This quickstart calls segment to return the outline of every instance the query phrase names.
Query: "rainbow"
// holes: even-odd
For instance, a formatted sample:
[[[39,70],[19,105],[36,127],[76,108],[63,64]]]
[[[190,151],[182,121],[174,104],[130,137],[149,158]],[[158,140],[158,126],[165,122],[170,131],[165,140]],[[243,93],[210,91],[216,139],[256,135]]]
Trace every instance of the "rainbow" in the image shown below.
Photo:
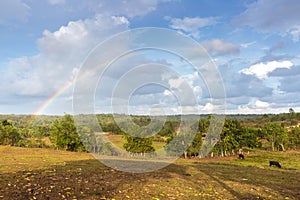
[[[71,80],[73,81],[69,81],[59,89],[50,97],[32,114],[30,119],[26,126],[28,127],[29,126],[33,123],[42,112],[44,110],[60,95],[66,90],[72,86],[76,81],[76,79]]]
[[[42,112],[44,110],[60,95],[66,90],[74,84],[78,80],[82,78],[88,74],[93,71],[97,68],[97,65],[86,71],[83,74],[79,75],[72,80],[67,82],[66,84],[59,89],[50,97],[32,114],[30,119],[27,124],[26,127],[30,126],[37,118]],[[112,62],[106,62],[102,64],[106,66]],[[129,52],[126,53],[121,56],[125,56],[131,53]]]
[[[79,75],[73,79],[74,80],[69,81],[59,89],[50,97],[32,114],[30,119],[27,124],[26,127],[30,126],[37,118],[42,112],[44,110],[60,95],[66,90],[72,86],[78,80],[85,76],[90,72],[94,70],[94,68],[90,69],[92,70],[88,70],[84,73],[80,75]]]
[[[90,69],[85,71],[84,73],[80,74],[76,77],[70,81],[69,81],[59,89],[50,97],[32,114],[30,119],[27,124],[26,127],[30,126],[37,118],[42,112],[44,110],[60,95],[66,90],[69,88],[79,80],[86,76],[90,73],[94,71],[97,67],[98,66],[95,66]]]

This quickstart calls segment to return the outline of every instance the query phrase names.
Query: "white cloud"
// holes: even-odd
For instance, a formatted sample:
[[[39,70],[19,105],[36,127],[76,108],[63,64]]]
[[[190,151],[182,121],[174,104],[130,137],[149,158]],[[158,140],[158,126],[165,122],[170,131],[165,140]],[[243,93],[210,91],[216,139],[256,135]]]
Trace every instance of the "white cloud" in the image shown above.
[[[248,103],[249,104],[243,105],[238,106],[238,109],[237,109],[239,113],[248,114],[254,113],[257,114],[267,113],[269,112],[271,113],[273,109],[272,108],[271,104],[270,104],[267,102],[262,101],[258,99],[253,99]],[[228,113],[230,113],[229,111]]]
[[[167,18],[169,17],[165,18],[171,22],[170,27],[177,30],[184,31],[184,32],[189,34],[195,38],[199,38],[200,36],[200,29],[204,27],[213,25],[217,23],[217,17],[213,17],[203,18],[197,17],[193,18],[185,17],[183,19],[177,18]]]
[[[53,32],[53,33],[47,30],[43,33],[44,36],[38,40],[38,45],[40,50],[48,59],[52,60],[61,64],[65,62],[70,64],[77,65],[81,63],[83,58],[95,45],[114,34],[128,29],[129,24],[128,20],[124,17],[114,17],[116,16],[109,17],[98,15],[94,18],[90,19],[74,21],[69,22],[67,26],[63,26],[57,31]]]
[[[243,69],[238,72],[248,75],[254,75],[258,78],[260,79],[264,79],[267,78],[269,73],[279,68],[286,68],[290,69],[293,65],[294,64],[290,61],[284,61],[280,62],[276,61],[270,61],[272,62],[264,63],[260,63],[253,65],[248,68]]]
[[[209,103],[205,104],[205,106],[201,109],[204,111],[208,113],[210,113],[211,111],[211,113],[215,110],[215,106],[213,104]]]
[[[98,44],[112,35],[128,29],[129,23],[124,17],[111,17],[98,15],[94,18],[69,22],[68,25],[62,27],[58,30],[54,32],[44,31],[43,37],[38,40],[39,54],[35,56],[18,58],[10,60],[4,75],[0,81],[2,86],[5,90],[6,98],[15,98],[15,96],[20,96],[23,102],[26,97],[30,102],[33,99],[40,102],[33,105],[43,104],[41,103],[56,92],[65,92],[55,101],[61,104],[62,101],[58,99],[72,95],[72,88],[65,88],[66,84],[74,78],[78,72],[80,66],[89,52]],[[50,107],[54,110],[50,113],[55,113],[70,112],[71,108],[70,102],[63,101],[66,108],[62,110],[60,105]],[[124,43],[119,43],[119,48],[123,47]],[[35,108],[30,112],[34,112]]]
[[[171,88],[175,88],[176,89],[180,87],[185,81],[184,79],[180,77],[180,78],[175,79],[171,79],[168,81]]]
[[[290,29],[292,30],[289,31],[292,36],[294,42],[295,42],[299,41],[300,33],[300,25],[296,26]]]
[[[107,15],[116,15],[118,16],[123,15],[129,18],[144,16],[156,10],[156,8],[160,3],[169,2],[166,0],[113,0],[105,1],[93,0],[85,1],[77,0],[74,4],[76,3],[77,5],[72,6],[77,8],[78,3],[80,5],[82,5],[77,9],[82,10],[82,8],[92,11],[96,13],[99,13]]]
[[[254,104],[254,108],[261,109],[266,109],[270,107],[270,104],[269,103],[258,100],[256,100]]]
[[[258,0],[248,5],[246,10],[239,16],[234,19],[233,23],[240,25],[244,25],[253,27],[260,32],[267,33],[277,33],[281,35],[291,35],[294,41],[298,41],[300,34],[300,20],[299,22],[300,14],[300,5],[298,0]]]
[[[65,2],[65,0],[48,0],[49,4],[54,5],[58,5],[66,3]]]
[[[224,87],[226,91],[226,97],[228,101],[229,99],[231,103],[234,102],[237,102],[233,104],[245,103],[246,99],[253,98],[251,97],[261,98],[265,96],[272,95],[272,91],[273,89],[268,86],[265,85],[264,80],[259,79],[255,76],[250,76],[240,72],[235,71],[235,69],[225,64],[226,65],[219,65],[218,69],[219,69],[223,81]]]
[[[223,39],[215,39],[208,41],[204,41],[201,43],[206,50],[210,53],[214,53],[220,55],[224,55],[235,54],[239,53],[239,47],[236,45],[230,42],[222,40]]]
[[[164,90],[163,94],[166,96],[168,96],[172,95],[172,92],[169,90]]]
[[[289,108],[293,108],[295,111],[299,111],[299,103],[291,103],[290,101],[283,103],[278,102],[274,102],[274,97],[270,97],[272,102],[273,103],[271,103],[257,99],[252,99],[248,104],[239,106],[238,109],[232,111],[228,110],[227,112],[228,114],[233,113],[233,114],[237,113],[250,114],[257,114],[276,113],[287,113]],[[283,98],[286,100],[286,97]]]
[[[0,24],[10,25],[14,25],[14,23],[19,22],[25,22],[27,21],[29,16],[30,16],[30,7],[25,3],[21,0],[4,0],[0,1]]]
[[[248,48],[248,47],[253,45],[257,43],[258,42],[254,41],[252,42],[244,43],[240,45],[242,48]]]

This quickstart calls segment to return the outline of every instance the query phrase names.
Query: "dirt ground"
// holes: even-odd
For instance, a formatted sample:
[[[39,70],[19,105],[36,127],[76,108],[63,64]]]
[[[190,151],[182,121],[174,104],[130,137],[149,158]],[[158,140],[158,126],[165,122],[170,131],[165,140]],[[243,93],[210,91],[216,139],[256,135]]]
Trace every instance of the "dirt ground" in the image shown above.
[[[26,160],[22,161],[24,165],[20,167],[21,160],[25,155],[18,157],[16,151],[11,154],[6,153],[7,159],[2,156],[0,166],[3,170],[5,166],[10,166],[4,170],[0,171],[0,200],[25,199],[74,199],[147,199],[151,200],[166,199],[281,199],[300,199],[300,173],[298,169],[280,169],[267,167],[257,167],[244,164],[236,158],[227,159],[223,162],[215,159],[209,161],[187,160],[180,160],[162,169],[153,172],[145,173],[130,173],[118,171],[105,166],[98,161],[89,157],[78,157],[73,162],[70,156],[80,155],[75,153],[70,154],[66,153],[61,157],[59,162],[54,165],[50,159],[55,158],[54,150],[52,155],[45,155],[41,154],[31,155],[32,160],[37,162],[32,166],[28,167],[29,163],[24,164]],[[43,167],[36,167],[39,162],[44,163]],[[5,163],[9,158],[13,165]],[[134,161],[120,161],[123,162],[133,162],[130,164],[135,165]],[[12,167],[17,165],[17,169]],[[19,153],[23,151],[18,149]],[[45,166],[48,162],[49,166]]]

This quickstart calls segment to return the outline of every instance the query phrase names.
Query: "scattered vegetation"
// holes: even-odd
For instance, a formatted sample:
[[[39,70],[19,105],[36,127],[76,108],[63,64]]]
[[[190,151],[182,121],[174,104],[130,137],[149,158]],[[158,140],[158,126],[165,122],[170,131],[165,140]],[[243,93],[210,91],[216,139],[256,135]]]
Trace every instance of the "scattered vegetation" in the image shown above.
[[[122,172],[106,167],[88,153],[64,151],[51,149],[10,147],[11,146],[0,146],[0,199],[111,199],[217,199],[299,199],[300,194],[299,151],[274,152],[266,151],[251,152],[244,161],[235,157],[207,158],[199,160],[181,159],[162,169],[150,173],[136,174]],[[283,168],[269,167],[268,160],[279,160]],[[129,159],[123,162],[136,162]]]
[[[189,157],[198,156],[204,140],[207,135],[210,123],[211,115],[198,116],[194,115],[184,116],[185,123],[181,121],[183,116],[168,116],[166,119],[162,116],[151,117],[147,116],[131,116],[104,114],[97,115],[98,126],[89,122],[90,116],[83,115],[77,116],[84,124],[75,126],[74,118],[67,114],[63,116],[40,116],[33,120],[30,116],[22,115],[0,115],[0,145],[7,145],[25,147],[52,148],[70,151],[87,151],[95,153],[102,153],[108,155],[121,155],[119,148],[138,155],[154,152],[158,148],[164,147],[169,156],[178,156]],[[300,128],[298,124],[300,121],[300,114],[290,109],[288,113],[273,115],[229,115],[225,121],[222,132],[213,148],[210,152],[210,156],[226,156],[235,154],[243,149],[259,149],[275,151],[284,151],[290,149],[298,149],[300,146]],[[117,145],[109,139],[116,136],[122,139]],[[100,125],[102,130],[98,130]]]
[[[299,183],[300,175],[299,151],[300,145],[300,114],[289,109],[289,113],[274,115],[233,115],[226,117],[220,137],[214,138],[207,134],[212,116],[208,115],[200,116],[189,115],[184,117],[185,121],[180,120],[182,116],[169,116],[165,119],[161,116],[152,117],[146,116],[128,116],[118,115],[116,122],[113,115],[106,114],[96,116],[98,124],[90,123],[89,116],[77,116],[83,124],[75,124],[74,118],[70,115],[58,116],[40,116],[33,120],[31,116],[23,115],[0,115],[0,199],[154,199],[282,199],[300,199],[300,187]],[[115,159],[114,155],[122,155],[120,149],[130,152],[130,156],[143,156],[163,147],[169,156],[183,156],[178,161],[164,168],[151,173],[137,174],[127,173],[114,170],[103,165],[86,152],[109,155],[109,159]],[[216,140],[216,143],[206,158],[199,154],[204,141]],[[268,166],[271,159],[280,162],[281,168]],[[136,164],[135,160],[126,156],[121,162]],[[236,152],[244,151],[245,159],[238,159]],[[98,125],[102,128],[100,132]]]

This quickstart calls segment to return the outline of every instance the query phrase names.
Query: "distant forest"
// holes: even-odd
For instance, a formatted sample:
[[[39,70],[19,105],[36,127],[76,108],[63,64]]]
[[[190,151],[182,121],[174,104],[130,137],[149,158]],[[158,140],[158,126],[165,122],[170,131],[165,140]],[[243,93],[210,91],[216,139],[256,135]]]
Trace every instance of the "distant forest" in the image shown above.
[[[95,115],[85,115],[73,116],[66,114],[63,116],[51,116],[43,115],[39,116],[23,115],[0,115],[0,145],[7,145],[23,147],[52,148],[70,151],[84,151],[108,155],[118,155],[122,154],[119,149],[115,147],[113,143],[105,137],[105,134],[114,135],[121,135],[124,141],[123,149],[132,154],[142,156],[148,153],[156,152],[153,143],[158,143],[163,144],[168,156],[178,156],[189,157],[194,156],[205,157],[209,152],[209,156],[226,156],[236,154],[242,150],[247,151],[253,149],[261,149],[273,151],[282,151],[300,148],[300,113],[297,113],[291,108],[288,113],[277,114],[249,115],[225,115],[225,121],[219,126],[222,126],[221,134],[216,138],[209,139],[208,133],[210,128],[210,123],[214,115],[156,116],[145,116],[101,114],[96,115],[96,123],[89,123],[91,118],[95,119]],[[213,148],[201,156],[201,151],[202,144],[210,141]],[[80,124],[76,124],[75,118],[85,123]],[[127,123],[129,118],[132,123]],[[188,145],[186,140],[191,140]],[[116,116],[118,120],[116,123]]]

